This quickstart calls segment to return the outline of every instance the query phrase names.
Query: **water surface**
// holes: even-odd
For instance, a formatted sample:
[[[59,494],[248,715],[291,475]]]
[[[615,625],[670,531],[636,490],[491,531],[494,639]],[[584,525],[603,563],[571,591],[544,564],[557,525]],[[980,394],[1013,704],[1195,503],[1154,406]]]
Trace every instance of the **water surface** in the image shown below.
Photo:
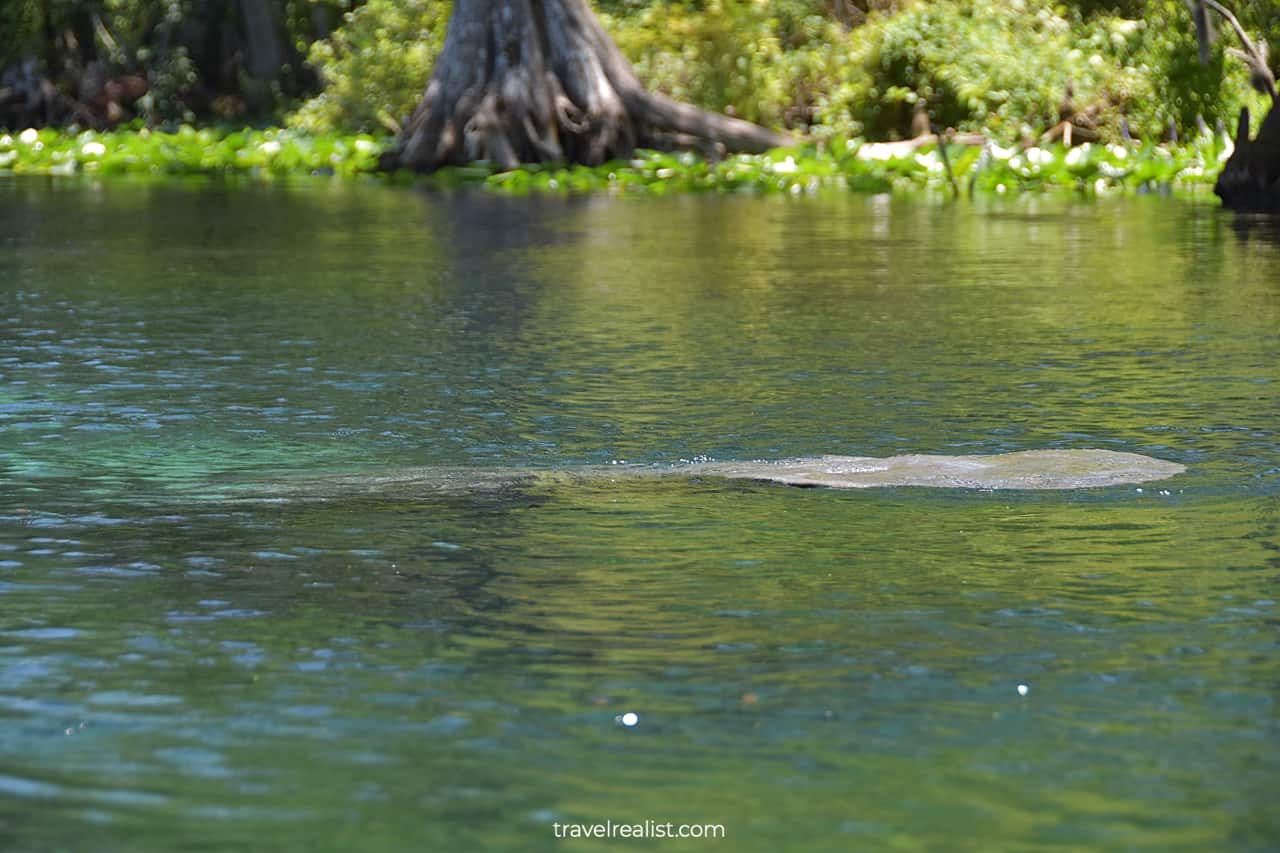
[[[1280,437],[1280,231],[1193,200],[1137,198],[1088,202],[1033,198],[965,205],[866,197],[606,199],[447,197],[375,185],[0,181],[0,840],[18,850],[606,849],[729,845],[734,849],[1271,849],[1280,841],[1274,793],[1280,781]],[[434,466],[486,470],[824,455],[980,454],[1050,448],[1102,448],[1174,460],[1189,470],[1162,483],[1056,493],[907,489],[832,491],[696,477],[577,482],[454,493],[336,494],[326,501],[241,501],[244,486]],[[724,824],[724,842],[558,842],[555,823],[608,821]]]

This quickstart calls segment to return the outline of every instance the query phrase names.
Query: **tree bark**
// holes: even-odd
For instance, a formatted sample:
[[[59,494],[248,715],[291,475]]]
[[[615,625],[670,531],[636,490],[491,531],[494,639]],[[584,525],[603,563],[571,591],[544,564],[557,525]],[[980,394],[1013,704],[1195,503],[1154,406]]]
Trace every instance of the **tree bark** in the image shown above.
[[[250,75],[259,80],[273,80],[277,77],[284,62],[284,51],[281,33],[268,0],[239,0],[247,47],[246,66]]]
[[[522,163],[571,162],[592,165],[630,155],[636,147],[694,147],[709,151],[760,151],[795,143],[793,138],[741,120],[707,112],[645,90],[628,63],[583,0],[456,0],[443,48],[420,103],[403,130],[395,148],[382,156],[383,169],[405,168],[425,172],[484,159],[508,170]]]
[[[1242,211],[1280,212],[1280,109],[1274,103],[1254,140],[1249,138],[1249,112],[1243,108],[1239,118],[1234,150],[1215,183],[1214,191],[1222,200],[1224,207]]]

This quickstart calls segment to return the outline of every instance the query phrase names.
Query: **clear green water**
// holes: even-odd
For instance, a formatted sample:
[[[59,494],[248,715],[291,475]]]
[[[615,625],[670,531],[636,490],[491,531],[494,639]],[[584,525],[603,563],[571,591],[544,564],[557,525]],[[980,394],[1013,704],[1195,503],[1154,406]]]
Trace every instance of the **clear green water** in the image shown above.
[[[431,196],[382,186],[72,183],[0,178],[0,844],[13,850],[890,849],[1275,849],[1280,835],[1280,245],[1280,228],[1235,219],[1202,202],[1143,198],[1089,203],[1035,199],[957,206],[856,197],[803,200],[708,197],[632,200]],[[1103,447],[1174,459],[1190,469],[1167,483],[1070,493],[875,490],[853,493],[671,478],[452,495],[333,495],[328,501],[243,502],[232,486],[429,464],[485,468],[838,454],[979,453],[1047,447]],[[724,842],[557,841],[555,822],[723,823]]]

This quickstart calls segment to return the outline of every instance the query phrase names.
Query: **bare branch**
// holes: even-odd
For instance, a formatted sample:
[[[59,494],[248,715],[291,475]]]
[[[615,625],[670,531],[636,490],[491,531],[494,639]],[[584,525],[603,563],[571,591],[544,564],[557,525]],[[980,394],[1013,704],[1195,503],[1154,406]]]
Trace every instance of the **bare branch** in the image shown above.
[[[1269,95],[1274,101],[1277,97],[1277,90],[1274,76],[1268,65],[1268,49],[1265,42],[1260,40],[1256,45],[1250,38],[1234,14],[1215,0],[1197,0],[1220,15],[1232,26],[1246,51],[1228,49],[1230,54],[1244,62],[1249,68],[1251,85],[1256,89]]]

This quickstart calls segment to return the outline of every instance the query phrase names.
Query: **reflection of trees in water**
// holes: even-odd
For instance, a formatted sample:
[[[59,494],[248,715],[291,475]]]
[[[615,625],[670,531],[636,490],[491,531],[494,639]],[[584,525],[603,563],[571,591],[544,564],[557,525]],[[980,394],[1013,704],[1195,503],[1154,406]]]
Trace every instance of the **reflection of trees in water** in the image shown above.
[[[540,281],[517,333],[492,346],[549,368],[550,380],[514,391],[529,398],[521,425],[574,461],[606,461],[610,456],[655,461],[710,453],[741,457],[831,452],[883,454],[945,449],[920,437],[920,408],[930,408],[929,421],[966,424],[950,441],[979,438],[997,430],[1037,429],[1016,407],[1049,410],[1042,433],[1079,432],[1080,394],[1143,396],[1167,377],[1156,370],[1119,384],[1092,375],[1097,364],[1056,357],[1092,338],[1091,352],[1134,352],[1133,328],[1188,328],[1200,320],[1205,289],[1195,287],[1191,277],[1216,278],[1207,268],[1215,255],[1229,267],[1240,262],[1221,243],[1211,210],[1180,204],[1170,217],[1168,200],[1137,199],[1082,206],[1057,200],[1027,199],[968,208],[879,199],[762,200],[716,197],[610,202],[557,221],[558,230],[582,235],[548,250],[524,252],[524,273]],[[794,431],[812,433],[784,449],[751,446],[759,424],[788,418]],[[983,450],[1003,450],[1029,446],[998,441]],[[550,423],[529,422],[528,415],[549,417]]]

